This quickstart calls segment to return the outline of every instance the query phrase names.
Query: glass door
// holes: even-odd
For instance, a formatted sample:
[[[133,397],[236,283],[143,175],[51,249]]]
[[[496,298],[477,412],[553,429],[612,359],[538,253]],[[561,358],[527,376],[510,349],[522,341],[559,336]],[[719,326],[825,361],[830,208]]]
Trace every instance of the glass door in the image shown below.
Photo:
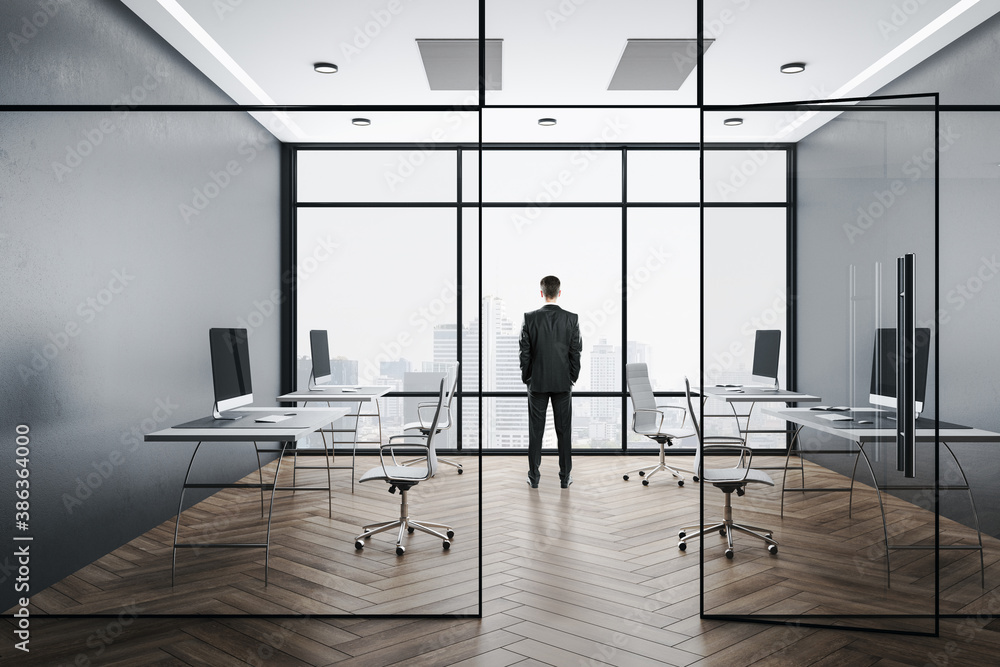
[[[770,451],[755,444],[744,427],[745,457],[710,456],[705,467],[748,468],[743,483],[702,483],[704,524],[725,515],[733,521],[701,539],[703,613],[707,615],[920,633],[936,633],[939,604],[939,459],[948,453],[938,447],[935,397],[937,370],[937,159],[938,115],[934,96],[704,112],[705,134],[738,112],[746,123],[774,127],[782,116],[812,127],[792,148],[788,299],[781,318],[769,325],[764,310],[751,320],[755,329],[782,329],[781,348],[792,350],[778,393],[758,382],[759,344],[739,398],[725,396],[725,403],[744,402],[779,425],[781,446]],[[719,233],[720,222],[709,208],[704,209],[705,381],[714,385],[708,353],[720,330],[738,330],[744,294],[769,292],[767,267],[771,248],[740,236],[738,219],[728,233]],[[706,171],[705,198],[725,180]],[[712,257],[743,257],[742,262],[709,268]],[[955,560],[980,558],[971,550],[955,551]],[[733,550],[728,552],[728,532],[734,534]],[[967,530],[971,543],[976,544],[976,530]],[[757,536],[739,528],[751,523]],[[750,219],[750,212],[736,212],[736,218]]]

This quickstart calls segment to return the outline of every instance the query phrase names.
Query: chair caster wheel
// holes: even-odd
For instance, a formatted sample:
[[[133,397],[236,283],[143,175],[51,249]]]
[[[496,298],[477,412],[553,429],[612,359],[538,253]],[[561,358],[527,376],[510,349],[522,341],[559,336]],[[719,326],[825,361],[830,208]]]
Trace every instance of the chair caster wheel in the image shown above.
[[[463,474],[463,470],[462,468],[458,468],[457,472],[459,475]]]
[[[767,547],[769,553],[773,555],[777,553],[777,546],[772,544]]]
[[[638,473],[641,477],[645,476],[645,471],[639,471],[639,473]]]
[[[765,533],[765,535],[767,538],[771,538],[774,536],[770,533]]]
[[[721,536],[725,536],[726,534],[726,529],[725,527],[721,527],[720,529],[719,527],[719,533]]]
[[[444,542],[443,540],[443,549],[445,550],[449,550],[451,545],[450,541],[445,540]]]
[[[402,545],[398,545],[396,548],[396,554],[397,556],[401,556],[405,553],[405,549]]]
[[[679,530],[678,536],[681,540],[682,539],[686,537],[686,531],[682,530],[680,532]]]
[[[356,550],[361,550],[365,547],[365,542],[362,540],[358,540],[355,542],[355,546]]]
[[[682,551],[686,551],[686,542],[682,541],[678,543],[678,549]]]
[[[700,482],[700,477],[696,475],[692,477],[693,481],[697,483]]]
[[[643,479],[642,481],[642,485],[644,486],[648,486],[649,484],[649,480],[647,479]]]
[[[726,549],[725,554],[726,558],[732,560],[734,556],[734,553],[732,549]]]
[[[683,487],[684,485],[684,481],[683,479],[679,479],[677,482],[677,484],[679,487]]]
[[[623,474],[623,480],[628,481],[629,479],[629,475],[625,474],[624,476]]]
[[[408,527],[407,530],[409,534],[413,534],[415,529],[412,527]]]
[[[454,531],[452,530],[448,530],[446,533],[447,537],[450,539],[454,537]]]

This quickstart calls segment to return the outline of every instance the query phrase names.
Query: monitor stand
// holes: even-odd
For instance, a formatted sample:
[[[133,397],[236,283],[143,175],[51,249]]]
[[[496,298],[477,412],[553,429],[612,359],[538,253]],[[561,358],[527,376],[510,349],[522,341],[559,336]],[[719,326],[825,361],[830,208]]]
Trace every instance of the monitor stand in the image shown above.
[[[322,391],[330,387],[326,385],[320,385],[316,384],[314,374],[310,371],[307,387],[309,391]]]
[[[240,415],[226,416],[221,413],[218,409],[218,402],[213,403],[213,417],[215,420],[234,421],[242,418],[246,415]]]

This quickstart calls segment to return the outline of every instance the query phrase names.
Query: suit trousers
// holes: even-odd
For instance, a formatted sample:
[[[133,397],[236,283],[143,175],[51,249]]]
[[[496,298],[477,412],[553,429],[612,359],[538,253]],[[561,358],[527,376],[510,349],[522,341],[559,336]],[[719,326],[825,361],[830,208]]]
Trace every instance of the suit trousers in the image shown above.
[[[542,444],[548,403],[551,399],[559,456],[560,481],[564,483],[569,477],[572,469],[571,446],[572,422],[572,395],[571,391],[561,392],[535,392],[528,389],[529,428],[529,442],[528,453],[529,469],[528,478],[533,484],[539,482]]]

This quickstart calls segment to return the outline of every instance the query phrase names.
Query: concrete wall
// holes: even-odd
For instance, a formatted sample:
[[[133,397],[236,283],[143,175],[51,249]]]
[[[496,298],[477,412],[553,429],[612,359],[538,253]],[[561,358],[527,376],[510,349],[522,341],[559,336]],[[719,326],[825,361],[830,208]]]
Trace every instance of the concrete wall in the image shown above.
[[[845,266],[854,261],[865,267],[874,256],[892,257],[905,248],[916,248],[924,273],[924,298],[933,285],[927,239],[933,171],[914,161],[914,150],[928,146],[929,113],[858,114],[845,114],[801,142],[798,147],[799,387],[821,393],[826,403],[850,400],[843,372],[830,360],[830,350],[845,359],[848,339]],[[1000,315],[1000,227],[997,217],[1000,201],[1000,111],[952,112],[942,113],[938,140],[940,167],[940,234],[939,253],[940,327],[936,334],[940,345],[938,417],[945,420],[999,432],[1000,360],[995,344]],[[999,104],[1000,96],[1000,16],[990,20],[880,91],[878,95],[939,92],[942,104]],[[972,485],[985,533],[1000,536],[1000,481],[995,474],[999,443],[954,445]],[[942,494],[943,514],[971,525],[973,515],[967,495],[957,491]],[[858,208],[878,213],[879,195],[888,203],[894,184],[898,192],[872,223],[864,220]],[[944,484],[963,482],[950,461],[940,469]],[[933,471],[927,451],[917,462],[920,479],[928,480]],[[871,324],[859,341],[861,357],[870,359]],[[860,369],[856,391],[868,386],[868,369]],[[895,284],[894,269],[890,264],[885,280]],[[893,467],[891,454],[879,465]],[[925,299],[922,318],[931,316]],[[848,463],[833,466],[850,473]],[[895,316],[890,313],[887,326],[894,326]],[[818,457],[826,465],[833,457]],[[814,445],[825,445],[813,436]]]
[[[1,534],[32,534],[31,592],[37,592],[176,514],[179,489],[194,444],[144,444],[142,434],[208,414],[213,404],[207,330],[213,326],[240,326],[252,319],[251,354],[256,394],[266,400],[279,390],[279,308],[252,317],[279,287],[279,146],[259,124],[244,113],[153,113],[135,109],[134,104],[230,104],[230,100],[123,5],[97,0],[8,0],[0,5],[0,98],[3,104],[116,104],[116,109],[93,112],[0,111],[0,282],[3,286],[3,342],[0,357],[0,433],[8,455],[0,469]],[[201,481],[238,478],[257,467],[251,444],[234,444],[207,447],[200,468]],[[13,442],[18,424],[30,427],[30,520],[28,532],[15,531]],[[9,549],[0,559],[0,609],[13,605]]]

